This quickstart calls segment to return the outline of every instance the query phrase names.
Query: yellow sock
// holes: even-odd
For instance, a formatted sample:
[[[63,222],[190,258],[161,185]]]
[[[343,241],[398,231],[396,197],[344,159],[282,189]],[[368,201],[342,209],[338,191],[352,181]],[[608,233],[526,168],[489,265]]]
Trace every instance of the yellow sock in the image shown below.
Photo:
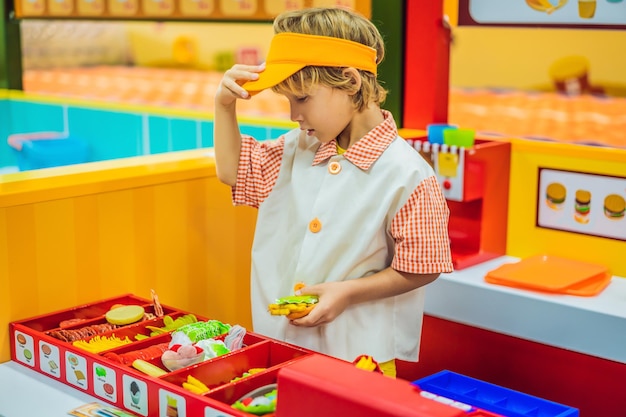
[[[379,363],[379,366],[382,371],[384,375],[394,378],[396,378],[396,367],[395,360],[390,360],[390,361]]]

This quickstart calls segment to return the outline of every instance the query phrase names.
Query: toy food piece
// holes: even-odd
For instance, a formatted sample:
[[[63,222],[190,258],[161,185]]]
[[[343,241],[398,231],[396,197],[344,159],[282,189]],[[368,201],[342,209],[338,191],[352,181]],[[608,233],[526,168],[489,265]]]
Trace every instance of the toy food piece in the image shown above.
[[[175,344],[162,354],[161,359],[162,363],[168,370],[173,371],[202,362],[204,359],[204,350],[200,347],[192,345],[185,345]]]
[[[277,399],[277,384],[270,384],[254,390],[245,395],[233,404],[232,403],[232,408],[256,415],[264,415],[275,412]]]
[[[198,342],[194,345],[197,348],[201,348],[204,352],[204,360],[211,359],[228,353],[231,351],[226,346],[224,341],[220,340],[212,339],[205,339]]]
[[[74,318],[72,319],[64,320],[59,323],[59,328],[64,329],[74,326],[83,322],[87,320],[83,318]]]
[[[152,298],[155,315],[157,317],[161,317],[165,314],[159,300],[158,296],[153,288],[152,290],[151,288],[151,298]]]
[[[277,299],[275,303],[269,305],[268,311],[273,315],[283,315],[292,320],[303,317],[309,314],[318,302],[318,297],[313,295],[303,295],[299,296],[288,296]]]
[[[110,323],[116,325],[125,325],[137,322],[141,320],[144,316],[145,310],[142,306],[134,305],[128,305],[110,309],[105,315],[106,320]]]
[[[367,355],[361,355],[355,359],[353,363],[357,368],[368,371],[372,372],[376,372],[383,373],[379,365],[371,356]]]
[[[246,377],[253,375],[253,374],[261,372],[266,370],[268,368],[250,368],[249,370],[245,372],[240,376],[235,377],[229,382],[234,382]]]
[[[202,395],[210,390],[208,386],[207,386],[201,381],[197,379],[190,375],[187,376],[187,381],[182,383],[182,387],[187,390],[194,393]]]
[[[231,327],[230,325],[221,322],[217,320],[210,320],[205,322],[197,322],[188,324],[181,327],[172,333],[172,344],[179,344],[183,345],[194,344],[201,340],[214,338],[221,335],[228,333]]]
[[[87,340],[77,340],[72,343],[75,347],[95,353],[103,352],[103,351],[126,345],[133,342],[127,337],[121,339],[115,336],[116,335],[106,336],[97,335]]]
[[[164,316],[163,321],[164,327],[159,327],[151,326],[147,325],[146,328],[151,330],[150,337],[162,334],[168,333],[188,324],[197,322],[196,316],[192,314],[186,314],[175,319],[169,316]]]
[[[103,356],[113,361],[124,365],[131,366],[133,361],[137,359],[150,360],[161,356],[165,351],[169,349],[169,342],[162,343],[150,346],[144,348],[123,353],[105,352]]]
[[[47,332],[47,334],[53,337],[66,342],[72,342],[90,337],[98,334],[102,334],[113,330],[118,327],[110,323],[102,323],[100,324],[96,324],[75,329],[55,329]]]
[[[137,359],[132,362],[132,367],[147,375],[155,377],[159,377],[167,374],[167,372],[155,365],[151,363],[141,359]]]

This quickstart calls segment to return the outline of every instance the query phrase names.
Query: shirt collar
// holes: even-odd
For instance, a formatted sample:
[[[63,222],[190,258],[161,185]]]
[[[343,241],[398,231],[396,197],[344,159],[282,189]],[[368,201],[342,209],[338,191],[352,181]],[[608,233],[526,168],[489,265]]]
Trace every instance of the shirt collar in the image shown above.
[[[343,154],[345,158],[361,169],[366,171],[375,162],[389,145],[398,135],[396,124],[390,112],[386,110],[381,110],[384,120],[354,144]],[[336,140],[330,142],[321,144],[316,153],[312,165],[317,165],[333,156],[337,155]]]

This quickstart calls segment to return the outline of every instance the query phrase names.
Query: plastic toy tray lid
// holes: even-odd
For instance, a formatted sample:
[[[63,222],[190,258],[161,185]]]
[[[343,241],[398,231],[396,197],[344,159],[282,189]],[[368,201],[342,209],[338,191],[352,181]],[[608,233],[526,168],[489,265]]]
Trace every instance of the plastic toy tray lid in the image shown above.
[[[592,296],[598,294],[609,284],[612,277],[607,267],[601,265],[546,255],[536,255],[514,263],[505,264],[487,273],[484,280],[490,283],[525,289],[555,293],[584,296]]]

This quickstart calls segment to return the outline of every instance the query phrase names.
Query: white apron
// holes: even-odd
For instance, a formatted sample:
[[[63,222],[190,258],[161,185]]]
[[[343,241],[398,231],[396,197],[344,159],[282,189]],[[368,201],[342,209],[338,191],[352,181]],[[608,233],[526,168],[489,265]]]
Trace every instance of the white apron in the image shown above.
[[[350,306],[331,323],[313,328],[291,326],[285,317],[269,315],[268,307],[276,298],[293,294],[294,283],[301,282],[310,285],[330,281],[342,281],[366,276],[387,268],[391,263],[394,252],[394,242],[389,233],[391,221],[421,181],[435,174],[432,169],[419,154],[401,138],[397,137],[367,171],[363,171],[339,154],[316,166],[311,165],[320,142],[296,129],[285,135],[285,145],[281,168],[275,185],[268,197],[259,207],[255,238],[252,251],[252,311],[254,331],[261,334],[350,361],[362,354],[370,355],[379,362],[395,359],[417,361],[421,334],[424,300],[422,288],[394,297]],[[309,227],[312,220],[318,220],[322,229],[314,234]],[[337,172],[328,168],[334,162],[341,164],[341,171]]]

